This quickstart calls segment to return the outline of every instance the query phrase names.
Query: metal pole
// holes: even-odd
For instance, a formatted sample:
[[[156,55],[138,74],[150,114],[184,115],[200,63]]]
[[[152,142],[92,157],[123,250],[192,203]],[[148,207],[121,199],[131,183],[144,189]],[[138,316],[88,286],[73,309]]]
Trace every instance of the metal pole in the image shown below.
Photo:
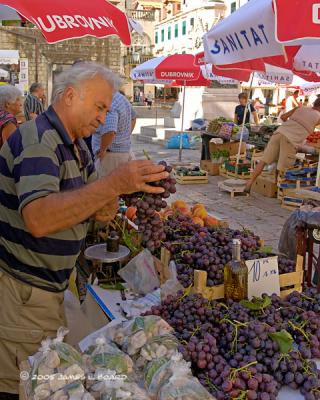
[[[158,109],[156,101],[156,98],[155,100],[155,105],[156,111],[155,109],[156,114],[155,118],[156,122],[156,129],[158,125]]]
[[[320,155],[319,153],[319,158],[317,172],[316,183],[316,187],[319,187],[320,181]]]
[[[247,102],[245,108],[244,116],[241,128],[240,139],[237,157],[236,161],[236,165],[235,172],[237,175],[238,171],[238,166],[241,152],[241,148],[243,139],[243,134],[246,118],[248,110],[249,101],[250,93],[252,89],[253,81],[255,72],[253,72],[251,76],[251,79],[249,89],[249,94],[247,100]]]
[[[184,120],[185,100],[186,82],[187,81],[184,81],[183,92],[182,108],[182,112],[181,129],[180,138],[179,155],[179,162],[183,161],[182,160],[182,155],[183,141],[182,134],[183,136]]]

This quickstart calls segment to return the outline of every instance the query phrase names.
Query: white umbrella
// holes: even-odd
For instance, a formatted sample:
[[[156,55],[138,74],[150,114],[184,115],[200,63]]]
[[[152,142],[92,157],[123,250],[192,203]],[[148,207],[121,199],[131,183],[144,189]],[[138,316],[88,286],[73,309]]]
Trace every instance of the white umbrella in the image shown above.
[[[128,19],[128,20],[131,30],[135,31],[141,36],[145,35],[144,34],[144,29],[142,25],[137,21],[131,18]]]
[[[17,12],[13,9],[5,5],[1,5],[0,3],[0,20],[21,20],[21,18]]]
[[[10,74],[9,73],[9,72],[5,70],[0,68],[0,77],[3,78],[8,78]]]
[[[228,17],[217,24],[207,33],[203,36],[206,62],[218,65],[230,64],[258,58],[262,58],[279,55],[283,53],[282,46],[275,40],[275,19],[272,7],[272,0],[252,0]]]

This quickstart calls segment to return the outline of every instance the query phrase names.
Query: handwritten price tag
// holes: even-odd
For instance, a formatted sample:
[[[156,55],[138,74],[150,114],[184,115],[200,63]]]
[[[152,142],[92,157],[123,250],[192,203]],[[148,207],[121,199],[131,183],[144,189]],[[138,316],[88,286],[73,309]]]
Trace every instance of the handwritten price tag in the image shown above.
[[[249,301],[252,297],[261,297],[261,295],[265,293],[269,295],[275,294],[280,295],[280,284],[279,279],[278,260],[278,256],[254,260],[245,261],[248,268],[248,297]]]

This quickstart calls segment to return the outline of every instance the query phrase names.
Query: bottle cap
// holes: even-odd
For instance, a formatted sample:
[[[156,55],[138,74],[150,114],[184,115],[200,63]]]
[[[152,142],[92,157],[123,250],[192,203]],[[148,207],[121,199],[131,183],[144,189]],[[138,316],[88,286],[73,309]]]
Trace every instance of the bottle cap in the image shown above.
[[[233,239],[232,241],[233,245],[240,245],[241,247],[241,243],[240,239]]]

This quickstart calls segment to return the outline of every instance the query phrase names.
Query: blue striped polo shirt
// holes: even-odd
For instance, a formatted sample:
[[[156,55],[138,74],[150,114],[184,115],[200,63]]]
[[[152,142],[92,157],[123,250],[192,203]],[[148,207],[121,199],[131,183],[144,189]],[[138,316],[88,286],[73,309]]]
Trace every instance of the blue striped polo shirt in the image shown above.
[[[87,231],[87,220],[68,229],[40,238],[33,237],[25,225],[22,216],[22,209],[29,203],[38,198],[54,193],[78,189],[96,179],[96,174],[90,153],[84,141],[80,139],[73,143],[53,108],[49,107],[47,111],[33,120],[21,125],[9,138],[2,147],[0,151],[0,269],[21,281],[48,291],[58,292],[67,289],[68,281],[84,241]]]

